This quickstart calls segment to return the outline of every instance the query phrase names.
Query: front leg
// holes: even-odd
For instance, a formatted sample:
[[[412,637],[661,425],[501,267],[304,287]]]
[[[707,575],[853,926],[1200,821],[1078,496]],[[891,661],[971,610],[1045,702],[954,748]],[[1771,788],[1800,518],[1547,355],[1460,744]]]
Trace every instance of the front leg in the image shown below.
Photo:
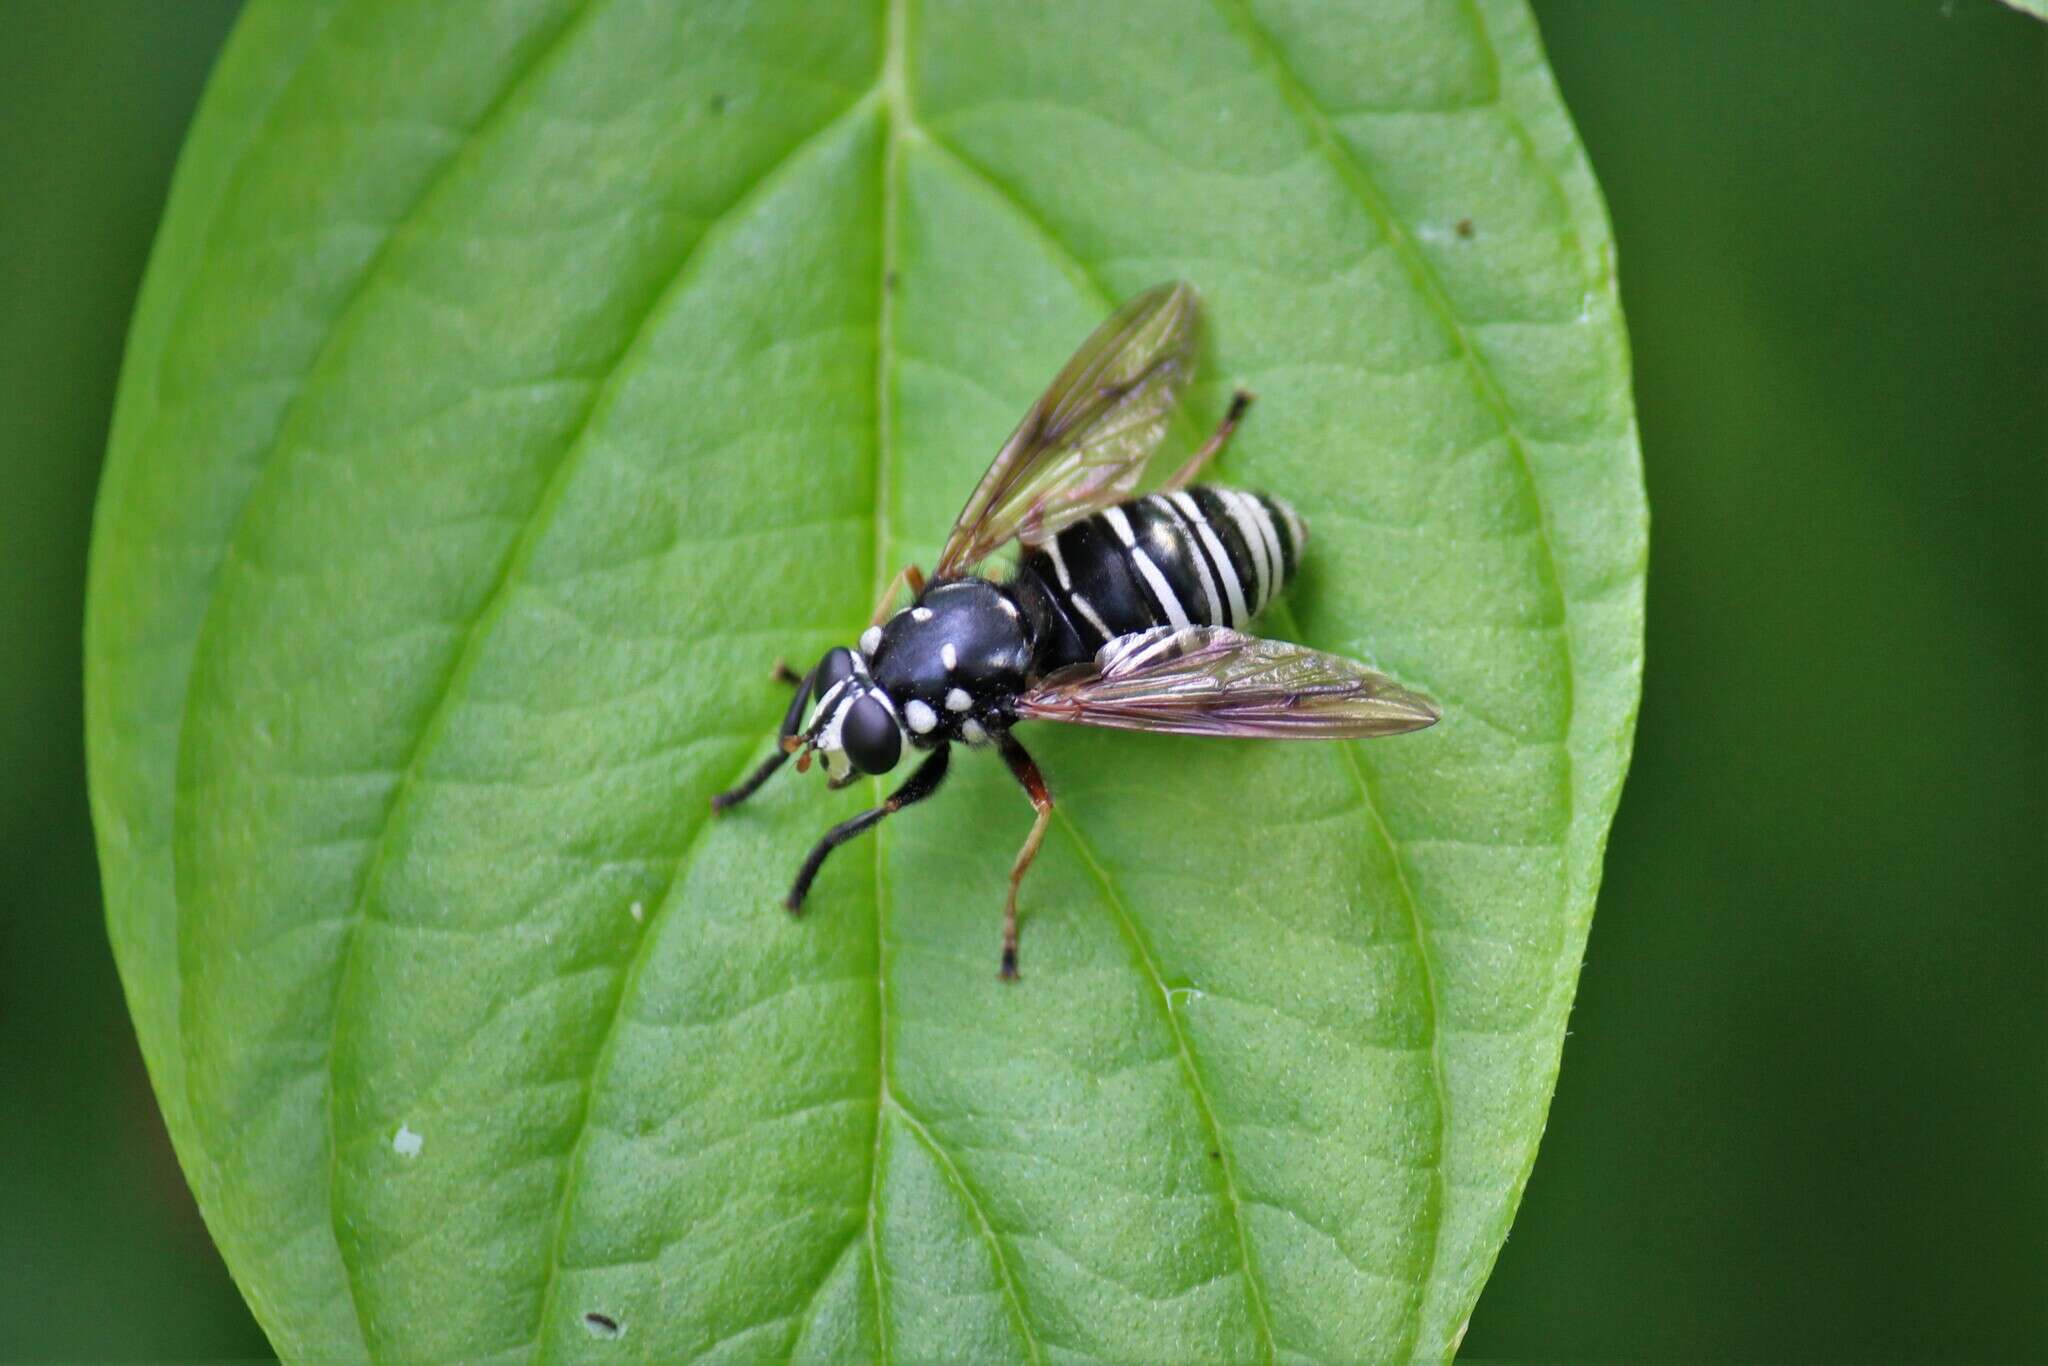
[[[1048,790],[1034,760],[1008,732],[997,733],[996,743],[1011,771],[1025,789],[1036,811],[1033,825],[1013,864],[1005,903],[1000,976],[1005,981],[1017,981],[1018,934],[1017,903],[1021,881],[1037,854],[1054,809]]]
[[[801,677],[793,676],[782,661],[777,660],[775,675],[779,678],[788,673],[797,686],[779,730],[777,746],[772,754],[746,779],[733,789],[715,795],[710,801],[714,814],[742,802],[750,796],[788,760],[792,751],[788,742],[796,734],[816,678],[817,666]]]
[[[789,912],[799,913],[812,883],[826,858],[832,850],[873,826],[903,807],[925,799],[936,790],[947,773],[950,746],[941,744],[883,804],[830,828],[808,855],[784,903]]]

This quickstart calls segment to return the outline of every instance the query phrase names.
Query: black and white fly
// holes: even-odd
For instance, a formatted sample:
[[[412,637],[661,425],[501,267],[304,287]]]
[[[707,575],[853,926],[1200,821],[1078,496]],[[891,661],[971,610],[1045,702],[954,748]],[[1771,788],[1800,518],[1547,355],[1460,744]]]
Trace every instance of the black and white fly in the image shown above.
[[[1304,523],[1281,498],[1191,482],[1225,446],[1252,397],[1240,390],[1212,436],[1154,494],[1132,497],[1192,369],[1200,301],[1191,286],[1175,282],[1132,298],[1087,339],[1006,442],[962,509],[928,581],[916,565],[904,567],[886,589],[856,649],[836,646],[802,677],[777,669],[797,689],[781,725],[779,749],[738,786],[711,799],[716,811],[746,800],[793,754],[801,771],[818,755],[832,788],[893,770],[909,748],[927,755],[884,803],[830,829],[807,856],[784,904],[796,913],[831,850],[941,786],[953,742],[996,747],[1034,805],[1037,815],[1011,870],[1004,908],[1001,976],[1016,978],[1018,888],[1042,841],[1054,804],[1036,764],[1010,731],[1018,720],[1044,720],[1191,735],[1315,739],[1385,736],[1427,727],[1441,717],[1435,703],[1354,660],[1240,632],[1294,578],[1306,539]],[[1015,574],[1001,583],[974,573],[979,563],[1015,538],[1023,549]],[[892,616],[888,608],[906,583],[914,602]]]

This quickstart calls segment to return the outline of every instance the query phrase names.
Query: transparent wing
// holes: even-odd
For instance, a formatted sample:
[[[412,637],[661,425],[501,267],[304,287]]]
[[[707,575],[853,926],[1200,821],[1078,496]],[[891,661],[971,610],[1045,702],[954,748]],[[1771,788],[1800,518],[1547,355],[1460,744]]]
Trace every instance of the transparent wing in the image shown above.
[[[1018,700],[1019,717],[1176,734],[1296,739],[1336,739],[1384,736],[1424,728],[1441,718],[1436,704],[1359,662],[1286,642],[1259,638],[1218,627],[1162,628],[1119,637],[1105,644],[1091,664],[1074,666],[1049,676]]]
[[[1067,525],[1133,494],[1150,454],[1157,448],[1193,363],[1200,308],[1198,294],[1185,282],[1157,286],[1127,302],[1085,341],[1005,443],[960,513],[935,568],[939,578],[961,573],[1015,537],[1039,543]]]

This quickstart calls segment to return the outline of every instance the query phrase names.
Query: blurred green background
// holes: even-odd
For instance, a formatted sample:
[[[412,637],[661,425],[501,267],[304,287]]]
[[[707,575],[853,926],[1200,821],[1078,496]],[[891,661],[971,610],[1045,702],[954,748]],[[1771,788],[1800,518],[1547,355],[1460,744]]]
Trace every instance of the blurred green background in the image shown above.
[[[2048,1356],[2048,420],[2048,28],[1986,0],[1541,0],[1537,7],[1561,86],[1589,147],[1616,222],[1654,520],[1646,702],[1551,1126],[1524,1207],[1466,1341],[1467,1356]],[[265,1350],[192,1209],[150,1097],[104,940],[82,772],[78,639],[90,512],[126,323],[179,142],[236,6],[226,0],[5,0],[0,14],[0,801],[0,1356],[255,1355]]]

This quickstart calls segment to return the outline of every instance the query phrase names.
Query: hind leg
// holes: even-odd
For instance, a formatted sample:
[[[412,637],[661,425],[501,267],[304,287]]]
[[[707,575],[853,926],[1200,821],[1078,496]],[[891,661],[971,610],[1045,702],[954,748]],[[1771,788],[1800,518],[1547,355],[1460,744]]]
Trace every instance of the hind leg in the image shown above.
[[[1184,488],[1192,481],[1205,465],[1221,453],[1227,445],[1239,422],[1255,396],[1247,390],[1239,389],[1235,393],[1224,418],[1210,437],[1162,486],[1162,491],[1171,492]]]
[[[1006,731],[997,735],[996,742],[1007,764],[1030,798],[1036,813],[1032,827],[1013,864],[1004,909],[1003,937],[999,976],[1006,981],[1018,980],[1018,894],[1022,879],[1036,857],[1054,809],[1048,790],[1034,760]]]

